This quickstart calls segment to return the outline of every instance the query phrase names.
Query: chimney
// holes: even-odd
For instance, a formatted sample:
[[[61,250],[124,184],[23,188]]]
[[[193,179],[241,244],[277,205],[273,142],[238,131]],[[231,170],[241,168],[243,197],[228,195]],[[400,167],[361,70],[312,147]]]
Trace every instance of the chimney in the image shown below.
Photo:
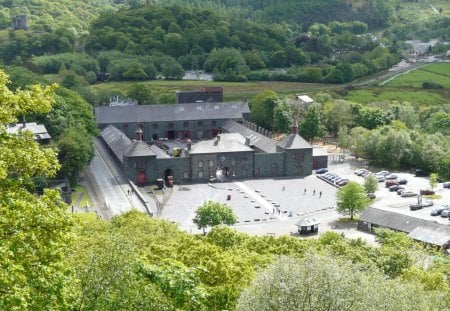
[[[291,134],[297,135],[298,133],[298,125],[296,119],[294,119],[293,122],[291,129]]]
[[[245,144],[246,146],[250,146],[250,138],[248,135],[245,139]]]
[[[187,151],[190,151],[191,149],[191,147],[192,145],[190,141],[187,143]]]
[[[140,126],[138,125],[135,131],[135,138],[137,142],[141,142],[143,139],[143,132]]]

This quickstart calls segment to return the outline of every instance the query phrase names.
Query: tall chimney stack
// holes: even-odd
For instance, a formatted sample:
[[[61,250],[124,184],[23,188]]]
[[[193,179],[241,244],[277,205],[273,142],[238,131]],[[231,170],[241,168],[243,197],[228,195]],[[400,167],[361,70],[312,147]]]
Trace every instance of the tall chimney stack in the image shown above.
[[[135,131],[135,137],[136,141],[141,142],[143,139],[143,132],[140,126],[138,125]]]
[[[298,125],[296,119],[294,119],[293,122],[291,129],[291,134],[297,135],[298,133]]]

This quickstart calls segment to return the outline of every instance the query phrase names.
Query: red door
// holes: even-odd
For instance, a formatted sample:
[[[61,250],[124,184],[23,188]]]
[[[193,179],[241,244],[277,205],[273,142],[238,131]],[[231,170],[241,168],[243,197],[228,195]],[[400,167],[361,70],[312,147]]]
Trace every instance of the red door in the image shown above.
[[[146,174],[144,171],[142,171],[138,173],[136,179],[136,183],[140,185],[143,185],[147,183],[147,179]]]

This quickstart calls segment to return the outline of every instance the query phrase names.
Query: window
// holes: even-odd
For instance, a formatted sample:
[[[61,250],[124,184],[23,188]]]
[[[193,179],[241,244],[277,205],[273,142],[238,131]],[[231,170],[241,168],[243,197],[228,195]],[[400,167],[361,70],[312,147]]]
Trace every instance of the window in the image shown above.
[[[125,131],[126,130],[128,129],[128,124],[123,124],[122,127]]]
[[[243,172],[243,176],[248,176],[248,172],[246,168],[244,168],[242,172]]]
[[[216,120],[212,120],[211,123],[212,126],[216,126],[217,125],[217,121]]]
[[[168,126],[168,128],[172,129],[173,127],[174,129],[174,123],[169,123]]]
[[[199,120],[201,121],[197,121],[197,125],[199,126],[203,126],[203,121]]]
[[[154,129],[158,129],[158,124],[154,123],[153,125],[152,123],[152,128]]]
[[[183,177],[184,179],[188,179],[189,178],[189,174],[188,171],[184,171],[183,173]]]
[[[235,177],[236,175],[236,170],[232,170],[232,176]]]
[[[231,162],[231,165],[234,166],[236,165],[236,161],[234,158]]]
[[[247,162],[247,158],[244,158],[241,160],[242,166],[246,166],[248,161]]]
[[[201,168],[203,168],[203,161],[200,160],[198,163],[198,167]]]
[[[259,176],[260,175],[260,171],[259,168],[255,168],[254,173],[255,176]]]
[[[186,128],[190,127],[189,126],[189,122],[188,121],[184,121],[183,123],[183,127]]]
[[[214,167],[214,161],[213,160],[209,160],[209,167]]]
[[[198,173],[198,177],[201,178],[203,178],[203,172],[201,169]]]
[[[146,167],[146,161],[142,159],[137,159],[135,163],[136,163],[136,168],[139,169],[145,169]]]

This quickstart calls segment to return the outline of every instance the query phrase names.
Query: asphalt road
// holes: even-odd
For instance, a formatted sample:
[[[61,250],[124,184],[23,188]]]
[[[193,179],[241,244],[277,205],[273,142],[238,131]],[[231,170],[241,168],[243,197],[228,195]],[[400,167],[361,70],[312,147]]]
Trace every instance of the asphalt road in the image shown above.
[[[108,219],[116,215],[129,211],[134,208],[145,213],[147,212],[146,208],[136,195],[131,193],[131,188],[126,177],[117,167],[112,158],[103,146],[98,140],[94,140],[95,150],[95,155],[90,164],[86,168],[84,172],[85,180],[89,193],[93,200],[97,214],[104,219]]]

